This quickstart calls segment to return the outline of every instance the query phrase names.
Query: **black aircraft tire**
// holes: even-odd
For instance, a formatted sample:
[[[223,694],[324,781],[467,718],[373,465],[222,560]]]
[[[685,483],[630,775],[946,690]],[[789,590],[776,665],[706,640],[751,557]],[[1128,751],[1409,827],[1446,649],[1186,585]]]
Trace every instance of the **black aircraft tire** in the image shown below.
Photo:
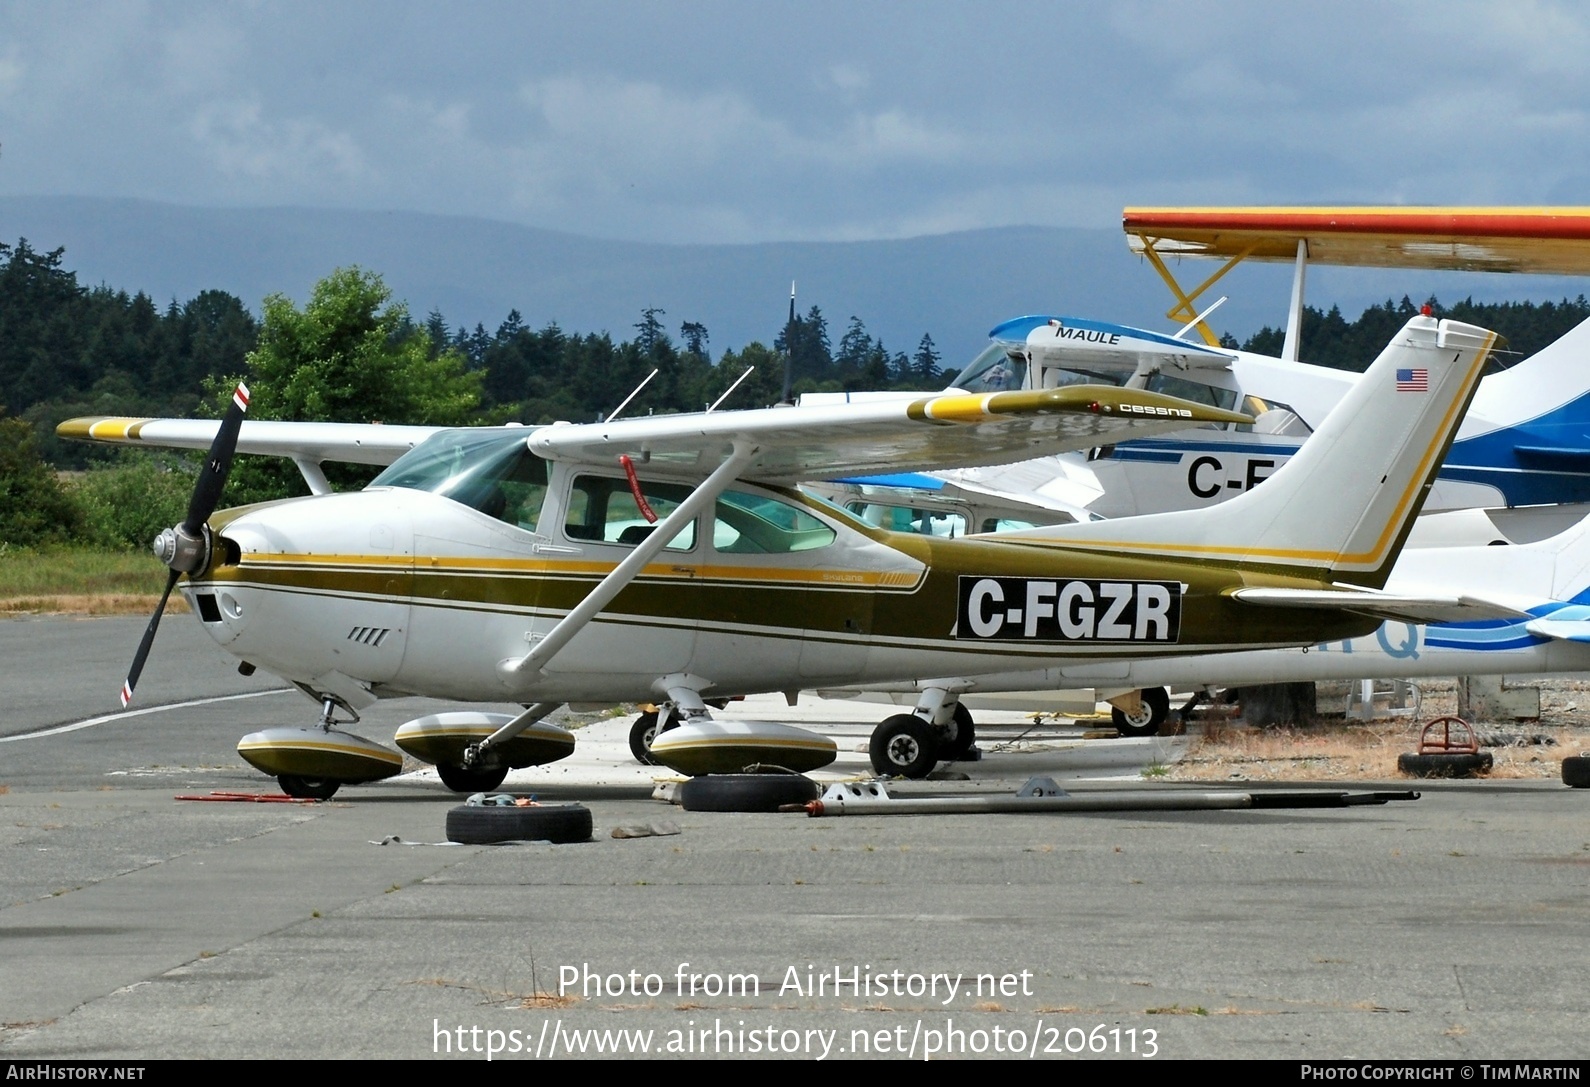
[[[747,774],[709,774],[690,778],[679,787],[678,802],[684,810],[694,812],[775,812],[784,804],[803,804],[816,799],[819,793],[817,784],[803,775],[776,773],[751,773]]]
[[[451,791],[467,794],[492,791],[501,786],[508,773],[507,766],[471,768],[453,764],[438,763],[435,768],[441,780]]]
[[[901,714],[886,719],[874,730],[869,743],[869,757],[875,773],[882,777],[926,778],[938,762],[938,743],[932,727],[913,714]]]
[[[940,747],[939,758],[946,761],[957,761],[966,757],[975,743],[975,727],[972,714],[963,704],[957,703],[954,713],[955,736]]]
[[[1573,788],[1585,788],[1590,787],[1590,756],[1582,755],[1564,757],[1562,761],[1561,776],[1564,784]]]
[[[1119,734],[1125,737],[1143,737],[1157,735],[1166,720],[1169,710],[1169,694],[1163,686],[1140,690],[1142,705],[1138,714],[1129,715],[1120,709],[1112,706],[1112,721]]]
[[[1416,777],[1439,778],[1467,777],[1487,772],[1492,768],[1493,760],[1491,753],[1486,750],[1476,753],[1459,753],[1403,754],[1398,756],[1398,768],[1400,772]]]
[[[632,725],[629,736],[629,746],[633,757],[643,765],[658,765],[657,761],[650,753],[650,745],[656,737],[656,732],[659,715],[656,710],[641,713]]]
[[[284,793],[290,797],[301,799],[330,800],[340,788],[341,782],[335,780],[303,777],[296,775],[281,774],[277,778],[278,784]]]
[[[556,844],[588,841],[592,836],[593,822],[589,809],[579,804],[564,804],[520,807],[487,805],[483,806],[460,805],[449,810],[446,819],[446,836],[449,841],[464,844],[489,844],[512,841],[547,841]]]

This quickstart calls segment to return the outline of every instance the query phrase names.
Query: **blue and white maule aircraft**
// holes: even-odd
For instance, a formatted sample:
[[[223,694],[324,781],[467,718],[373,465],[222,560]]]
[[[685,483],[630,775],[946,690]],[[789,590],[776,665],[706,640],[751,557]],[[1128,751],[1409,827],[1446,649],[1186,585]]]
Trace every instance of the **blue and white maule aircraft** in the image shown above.
[[[1280,359],[1235,352],[1231,372],[1243,395],[1289,405],[1311,429],[1357,375],[1298,363],[1305,354],[1301,331],[1306,271],[1312,265],[1590,276],[1590,207],[1206,207],[1124,209],[1123,226],[1129,245],[1157,270],[1178,302],[1167,314],[1215,350],[1218,338],[1197,308],[1200,298],[1237,264],[1247,261],[1289,263],[1293,269],[1291,295]],[[1558,503],[1590,503],[1590,330],[1583,325],[1521,364],[1485,379],[1425,512],[1490,508],[1512,509]],[[1113,513],[1156,511],[1166,499],[1196,505],[1215,502],[1264,476],[1278,441],[1266,438],[1244,449],[1239,442],[1176,449],[1185,456],[1171,464],[1161,443],[1123,443],[1115,458],[1138,457],[1136,480],[1155,462],[1166,486],[1154,489],[1152,499],[1115,506]],[[1462,526],[1444,537],[1474,543],[1537,540],[1560,530],[1562,518],[1520,514],[1437,518]],[[1220,260],[1217,270],[1188,292],[1176,281],[1166,258]]]
[[[1094,450],[1085,460],[1073,454],[1049,460],[1049,470],[1005,468],[936,473],[937,480],[905,481],[922,490],[950,489],[974,504],[980,494],[999,513],[1012,496],[1036,496],[1039,519],[1069,521],[1081,507],[1106,518],[1211,506],[1254,487],[1286,461],[1359,377],[1357,373],[1299,363],[1304,274],[1309,264],[1529,272],[1590,275],[1590,208],[1174,208],[1126,210],[1123,220],[1131,245],[1160,272],[1180,302],[1168,315],[1183,325],[1172,335],[1087,318],[1035,315],[1006,321],[990,331],[991,345],[959,374],[950,388],[973,392],[1099,382],[1153,390],[1255,415],[1254,425],[1214,425],[1165,436],[1134,438]],[[1421,528],[1410,542],[1519,542],[1547,537],[1578,517],[1520,508],[1590,501],[1590,324],[1585,324],[1520,364],[1485,378],[1425,507],[1425,525],[1440,511],[1492,509],[1520,512],[1443,518],[1445,529]],[[1296,266],[1282,358],[1224,349],[1193,302],[1240,260],[1286,260]],[[1223,266],[1191,292],[1183,292],[1163,260],[1167,256],[1223,259]],[[847,394],[819,395],[801,401],[818,405]]]
[[[1082,468],[1071,454],[1037,493],[1109,518],[1215,505],[1260,483],[1292,456],[1322,418],[1358,380],[1359,374],[1193,343],[1158,333],[1097,320],[1033,316],[1005,322],[991,331],[992,345],[958,376],[951,387],[969,392],[1061,386],[1085,380],[1148,389],[1250,413],[1254,424],[1214,425],[1170,435],[1130,439],[1092,452]],[[1484,378],[1429,498],[1425,511],[1590,502],[1590,323],[1583,324],[1519,365]],[[997,487],[1001,469],[942,477],[957,483],[970,478]],[[1423,377],[1411,367],[1405,379],[1415,386]]]

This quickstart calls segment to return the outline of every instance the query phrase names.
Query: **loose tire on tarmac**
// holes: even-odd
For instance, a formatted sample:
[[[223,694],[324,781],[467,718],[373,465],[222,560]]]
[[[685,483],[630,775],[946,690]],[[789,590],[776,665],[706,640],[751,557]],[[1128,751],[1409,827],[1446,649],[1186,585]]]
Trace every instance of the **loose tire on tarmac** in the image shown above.
[[[1453,752],[1419,754],[1405,753],[1398,756],[1398,770],[1411,776],[1430,778],[1444,778],[1467,777],[1485,773],[1492,769],[1493,759],[1488,750],[1475,753]]]
[[[679,805],[687,812],[775,812],[784,804],[802,804],[816,799],[820,793],[817,784],[803,775],[779,773],[750,773],[746,774],[709,774],[690,778],[681,785],[678,792]]]
[[[437,763],[436,768],[439,778],[451,791],[467,794],[479,792],[492,792],[500,786],[507,776],[508,767],[465,767],[457,764]]]
[[[887,718],[875,729],[869,742],[869,753],[871,764],[876,774],[883,777],[899,776],[914,779],[924,779],[938,763],[938,740],[931,726],[913,714],[902,714]]]
[[[963,704],[957,703],[954,713],[954,721],[955,733],[953,738],[944,742],[939,751],[939,758],[945,761],[957,761],[965,758],[975,743],[975,728],[972,714]]]
[[[556,844],[588,841],[592,837],[593,821],[589,809],[579,804],[521,806],[461,805],[449,810],[446,818],[446,836],[449,841],[464,844],[489,844],[512,841],[547,841]]]
[[[1590,787],[1590,756],[1582,755],[1564,757],[1562,761],[1561,777],[1564,784],[1573,788],[1585,788]]]
[[[296,775],[282,774],[277,777],[278,785],[287,796],[300,799],[330,800],[340,788],[341,782],[336,780],[304,777]]]
[[[1169,709],[1169,693],[1162,687],[1144,689],[1140,691],[1141,706],[1136,714],[1128,714],[1116,707],[1112,707],[1112,721],[1119,734],[1126,737],[1144,737],[1158,734],[1168,715]]]

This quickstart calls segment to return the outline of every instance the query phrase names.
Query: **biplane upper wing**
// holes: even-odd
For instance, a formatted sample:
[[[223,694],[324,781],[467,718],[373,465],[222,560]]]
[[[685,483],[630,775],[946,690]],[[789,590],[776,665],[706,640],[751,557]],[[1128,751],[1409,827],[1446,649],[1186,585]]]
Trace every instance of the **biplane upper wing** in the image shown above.
[[[1250,423],[1250,416],[1146,391],[1104,386],[1070,386],[1051,390],[921,396],[913,400],[637,418],[606,423],[541,427],[530,435],[530,448],[544,457],[609,465],[620,455],[687,473],[711,471],[731,444],[756,447],[740,474],[742,478],[786,484],[882,470],[915,471],[1009,463],[1042,454],[1107,444],[1133,434],[1162,433],[1213,422]]]
[[[1590,273],[1590,207],[1142,207],[1123,210],[1123,228],[1134,251],[1156,250],[1159,256],[1183,256],[1292,262],[1297,258],[1299,241],[1304,243],[1309,264],[1579,275]]]

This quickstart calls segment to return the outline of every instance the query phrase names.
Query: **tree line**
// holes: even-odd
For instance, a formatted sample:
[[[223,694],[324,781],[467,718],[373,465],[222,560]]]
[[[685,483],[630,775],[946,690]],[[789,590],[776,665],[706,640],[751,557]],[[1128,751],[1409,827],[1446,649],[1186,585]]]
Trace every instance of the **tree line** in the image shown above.
[[[819,306],[791,315],[767,346],[757,341],[712,357],[709,328],[683,319],[676,335],[664,309],[645,308],[628,338],[565,331],[553,321],[536,330],[514,309],[496,330],[453,328],[439,311],[418,323],[375,273],[340,268],[316,285],[303,307],[282,295],[269,296],[258,319],[235,296],[214,289],[160,309],[146,293],[80,285],[60,249],[41,253],[25,241],[0,245],[0,547],[68,540],[136,548],[182,516],[198,455],[123,450],[56,439],[58,421],[81,415],[189,416],[222,414],[234,382],[246,378],[253,391],[251,418],[457,425],[596,420],[607,416],[656,370],[625,413],[698,411],[716,402],[748,371],[724,407],[761,407],[781,399],[787,361],[796,391],[941,388],[951,378],[929,333],[922,336],[913,354],[889,350],[853,315],[836,346]],[[1302,340],[1304,361],[1361,371],[1418,307],[1408,297],[1369,308],[1351,323],[1336,308],[1304,310]],[[1518,358],[1532,354],[1590,316],[1590,304],[1582,297],[1554,302],[1426,304],[1436,313],[1498,330]],[[269,458],[241,458],[228,485],[228,505],[305,492],[295,468]],[[1278,355],[1284,332],[1266,326],[1240,345],[1246,350]],[[334,484],[355,487],[368,477],[368,469],[327,466]]]

